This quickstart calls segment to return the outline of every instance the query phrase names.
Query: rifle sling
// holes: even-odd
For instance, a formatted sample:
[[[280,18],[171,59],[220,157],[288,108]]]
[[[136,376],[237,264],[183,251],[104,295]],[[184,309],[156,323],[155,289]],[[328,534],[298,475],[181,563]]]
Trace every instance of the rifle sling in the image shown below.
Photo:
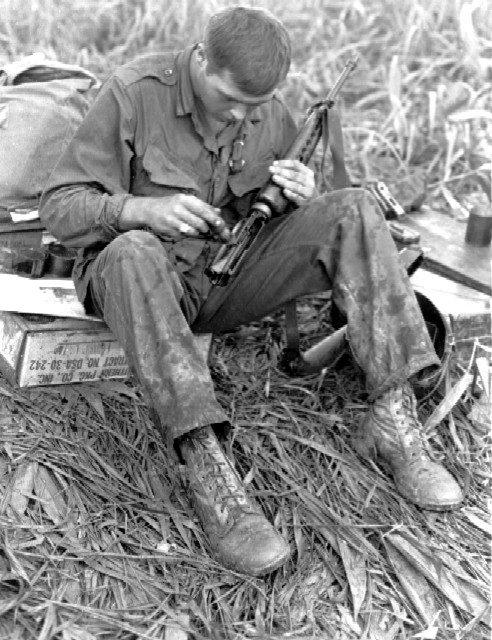
[[[339,115],[334,107],[327,111],[326,134],[331,152],[333,167],[333,189],[336,190],[352,186],[351,185],[345,165],[344,155],[343,138],[341,123]]]
[[[339,114],[334,108],[325,108],[322,117],[322,131],[323,151],[321,167],[322,176],[324,176],[324,166],[327,150],[329,145],[332,158],[333,172],[333,176],[332,181],[334,190],[340,189],[350,186],[350,181],[345,167],[342,129]],[[286,343],[286,350],[293,354],[300,355],[300,345],[299,332],[297,320],[296,300],[294,299],[285,303],[285,321]]]

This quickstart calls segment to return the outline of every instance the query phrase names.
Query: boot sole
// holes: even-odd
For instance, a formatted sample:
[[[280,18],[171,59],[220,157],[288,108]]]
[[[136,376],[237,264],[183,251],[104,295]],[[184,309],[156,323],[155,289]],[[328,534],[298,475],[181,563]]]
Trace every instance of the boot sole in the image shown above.
[[[453,511],[459,508],[462,504],[462,500],[457,502],[453,502],[448,504],[434,504],[424,503],[418,502],[402,492],[397,488],[397,493],[401,496],[406,500],[419,508],[423,510],[442,512],[449,511]]]
[[[213,555],[217,560],[220,563],[225,567],[235,572],[236,572],[253,577],[261,577],[269,574],[283,566],[288,561],[291,556],[290,550],[289,550],[268,564],[258,568],[259,569],[241,567],[231,562],[227,562],[227,560],[222,560],[218,554],[214,553]]]
[[[262,569],[257,572],[248,574],[254,577],[260,577],[265,576],[282,567],[290,558],[290,553],[287,556],[276,561],[267,567]]]
[[[364,456],[358,451],[359,455],[369,460],[371,460],[381,468],[389,478],[393,478],[394,486],[397,493],[406,500],[419,508],[424,510],[442,512],[449,511],[453,511],[461,507],[463,502],[463,498],[457,501],[446,504],[432,504],[419,502],[407,495],[402,491],[399,488],[394,481],[393,475],[391,471],[391,468],[385,460],[378,454],[376,449],[376,455]]]

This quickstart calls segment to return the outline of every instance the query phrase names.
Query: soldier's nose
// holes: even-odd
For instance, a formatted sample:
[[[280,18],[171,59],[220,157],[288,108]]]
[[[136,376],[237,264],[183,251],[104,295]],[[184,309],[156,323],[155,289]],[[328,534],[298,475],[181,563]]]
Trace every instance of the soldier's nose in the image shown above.
[[[232,118],[236,120],[243,120],[245,117],[247,113],[248,109],[247,105],[243,105],[237,104],[234,108],[230,109],[230,113]]]

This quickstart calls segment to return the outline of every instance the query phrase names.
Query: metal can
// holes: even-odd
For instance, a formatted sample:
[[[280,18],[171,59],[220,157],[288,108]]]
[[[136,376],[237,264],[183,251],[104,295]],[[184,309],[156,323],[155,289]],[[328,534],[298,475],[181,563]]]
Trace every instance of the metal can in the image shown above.
[[[486,246],[492,243],[492,207],[485,205],[476,205],[471,209],[467,223],[465,238],[465,242],[468,244],[479,247]]]

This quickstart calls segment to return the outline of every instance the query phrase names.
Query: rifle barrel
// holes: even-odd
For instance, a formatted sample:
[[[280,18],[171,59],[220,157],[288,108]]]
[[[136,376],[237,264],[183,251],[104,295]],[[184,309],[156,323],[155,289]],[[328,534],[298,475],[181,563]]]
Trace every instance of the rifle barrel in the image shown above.
[[[327,106],[331,106],[334,100],[339,92],[347,77],[355,68],[359,59],[359,55],[354,58],[348,60],[344,67],[344,68],[333,86],[330,90],[325,101],[329,105]]]

